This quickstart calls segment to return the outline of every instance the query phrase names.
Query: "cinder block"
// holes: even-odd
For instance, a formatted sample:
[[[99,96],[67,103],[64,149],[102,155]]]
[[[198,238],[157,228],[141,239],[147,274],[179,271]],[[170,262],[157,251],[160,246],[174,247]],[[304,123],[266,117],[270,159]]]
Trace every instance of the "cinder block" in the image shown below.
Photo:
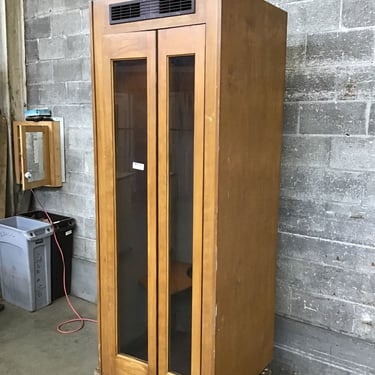
[[[322,102],[317,103],[301,104],[300,123],[300,132],[304,134],[328,134],[353,135],[366,134],[366,114],[367,104],[362,102],[338,102],[334,103],[330,102],[326,103]]]
[[[85,237],[89,239],[95,240],[96,236],[96,220],[92,218],[86,218],[84,222],[84,225]],[[93,245],[91,246],[90,247],[90,259],[96,260],[95,259],[95,241],[92,241],[89,243]]]
[[[59,0],[24,0],[24,10],[26,19],[32,18],[41,17],[45,15],[49,15],[53,12],[60,12],[65,10],[65,1]]]
[[[91,104],[92,91],[90,82],[67,82],[67,98],[66,103],[77,104]]]
[[[72,264],[72,281],[71,294],[83,299],[91,302],[96,303],[97,298],[96,281],[96,266],[95,262],[88,261],[86,260],[73,257]]]
[[[306,34],[297,34],[295,35],[289,35],[287,41],[287,46],[286,67],[291,68],[299,66],[304,65],[306,58]]]
[[[63,35],[67,36],[81,34],[81,13],[79,9],[71,11],[65,12],[61,14],[56,14],[51,17],[52,33],[53,36],[58,36]]]
[[[290,305],[291,299],[291,290],[289,286],[285,283],[282,280],[278,279],[276,285],[276,312],[279,314],[286,315],[290,315],[291,311]]]
[[[66,48],[66,39],[62,37],[57,37],[49,39],[39,39],[39,56],[40,60],[48,60],[64,58],[70,56],[65,56]]]
[[[298,348],[287,348],[282,345],[276,345],[274,351],[274,359],[271,364],[270,368],[273,374],[282,375],[304,375],[308,374],[315,375],[368,375],[364,372],[352,371],[342,366],[338,367],[333,363],[320,358],[316,355],[312,355],[308,352],[305,352]]]
[[[64,3],[66,9],[79,9],[77,8],[83,9],[87,9],[89,5],[89,2],[86,0],[65,0]]]
[[[94,194],[92,195],[86,199],[85,213],[87,218],[95,218],[95,213],[96,215],[95,208],[95,196]],[[88,178],[92,177],[93,176],[88,176]]]
[[[39,105],[40,101],[40,85],[28,85],[27,88],[27,94],[28,106],[34,106]]]
[[[75,238],[80,239],[82,243],[77,245],[79,247],[83,246],[83,248],[85,247],[85,243],[86,243],[85,239],[84,230],[84,217],[82,216],[84,213],[83,211],[79,213],[76,213],[74,217],[76,221],[76,225],[75,227],[74,234]],[[76,249],[75,250],[76,246],[74,246],[74,255],[78,257],[81,257],[75,253]],[[64,188],[64,193],[70,194],[65,190]],[[78,193],[78,194],[82,194],[82,191]]]
[[[369,273],[358,272],[352,269],[346,269],[335,266],[330,266],[322,264],[319,259],[315,262],[299,259],[287,258],[280,256],[278,260],[278,277],[292,289],[292,297],[299,293],[303,295],[308,294],[312,294],[321,296],[335,300],[338,299],[363,305],[374,306],[375,300],[375,296],[373,292],[375,281],[375,272]],[[325,326],[330,327],[329,318]],[[294,310],[292,303],[292,315]],[[293,314],[297,317],[302,315]],[[320,309],[315,309],[315,313]],[[350,284],[350,288],[346,287]]]
[[[84,173],[80,172],[72,171],[74,172],[67,172],[67,182],[64,186],[64,191],[70,194],[80,194],[84,191],[88,195],[95,195],[94,186],[94,182],[92,177],[88,178]]]
[[[344,64],[359,62],[373,62],[374,44],[374,34],[372,30],[355,30],[357,31],[323,33],[319,34],[307,34],[307,41],[306,60],[308,64],[319,64],[346,63]]]
[[[308,237],[283,232],[279,234],[278,251],[279,255],[288,258],[303,259],[309,262],[311,261],[346,269],[350,272],[351,269],[365,274],[375,272],[375,265],[373,260],[375,259],[375,247],[371,246],[363,246],[351,244],[320,238]]]
[[[26,0],[22,3],[24,3],[24,16],[25,20],[28,20],[29,18],[33,18],[36,16],[35,12],[36,14],[38,0]]]
[[[91,81],[91,60],[88,58],[82,58],[82,80],[85,81]]]
[[[282,148],[282,164],[286,165],[320,167],[328,166],[331,146],[331,138],[326,136],[306,137],[284,136]]]
[[[85,169],[84,158],[84,151],[79,149],[69,149],[69,152],[67,152],[65,157],[66,167],[66,172],[84,173]]]
[[[337,98],[340,100],[370,100],[374,97],[375,89],[375,65],[366,65],[364,66],[356,66],[340,68],[337,69],[336,84]]]
[[[35,63],[30,63],[26,65],[26,69],[27,79],[28,84],[32,84],[36,83],[40,84],[45,83],[50,83],[52,80],[52,64],[49,62],[39,62]]]
[[[322,190],[322,193],[327,201],[354,204],[361,204],[366,199],[367,191],[367,182],[368,184],[367,174],[362,172],[354,172],[331,170],[327,169],[324,174],[324,186]]]
[[[66,52],[66,56],[70,58],[75,58],[90,57],[90,40],[88,35],[78,35],[74,36],[69,36],[67,39]]]
[[[353,326],[352,330],[354,335],[370,342],[375,343],[375,331],[374,327],[375,321],[375,308],[372,306],[356,305],[353,318]]]
[[[305,201],[287,198],[280,198],[280,216],[279,227],[280,231],[328,239],[362,245],[373,246],[374,242],[375,225],[374,221],[375,213],[374,207],[368,207],[356,204],[333,202]],[[351,282],[348,278],[348,286]]]
[[[323,237],[335,240],[370,246],[374,245],[374,232],[375,234],[374,214],[373,209],[367,208],[361,209],[361,207],[348,207],[346,213],[340,213],[340,211],[335,211],[337,208],[337,204],[327,204],[327,211],[328,213],[325,222],[325,232]],[[347,279],[348,285],[350,285],[351,279]],[[344,205],[340,208],[343,209]]]
[[[61,201],[64,202],[61,208],[60,207],[60,212],[67,215],[73,215],[74,212],[77,215],[82,215],[83,212],[84,214],[84,208],[86,204],[85,200],[87,199],[85,192],[82,191],[78,194],[73,194],[65,193],[65,192],[60,194],[61,198]],[[82,225],[83,224],[78,221],[78,225]]]
[[[30,63],[37,61],[39,59],[38,42],[37,40],[33,40],[31,41],[25,41],[25,59],[27,64]]]
[[[79,104],[72,105],[66,104],[68,105],[58,105],[53,108],[53,114],[59,117],[63,117],[65,122],[69,127],[82,128],[93,128],[92,112],[92,108],[90,104],[83,105]]]
[[[374,154],[375,156],[375,139],[371,137],[365,138],[359,138],[341,137],[339,138],[333,138],[331,147],[332,147],[331,151],[330,168],[347,170],[368,171],[375,171]]]
[[[39,104],[48,106],[49,107],[53,105],[54,104],[58,104],[62,102],[66,101],[66,87],[64,83],[47,83],[49,84],[45,84],[41,85],[40,90],[40,96],[39,98],[40,102]]]
[[[91,151],[85,152],[85,173],[88,175],[94,175],[95,168],[94,163],[94,154],[93,150]]]
[[[61,195],[56,193],[60,190],[56,188],[51,189],[51,188],[44,188],[40,189],[37,189],[35,193],[40,201],[42,202],[44,207],[48,208],[49,211],[58,213],[62,213],[61,209],[62,205]],[[37,201],[35,205],[37,210],[41,210],[42,208]]]
[[[372,373],[374,369],[373,355],[375,347],[373,343],[353,337],[284,317],[277,316],[275,328],[275,360],[272,366],[275,370],[279,369],[284,366],[287,375],[294,373],[288,371],[297,371],[293,374],[304,375],[308,374],[339,375],[368,375]],[[276,374],[281,374],[281,372],[276,372]]]
[[[68,148],[69,150],[73,149],[87,151],[92,151],[93,149],[93,134],[92,129],[86,128],[78,128],[70,127],[68,130]]]
[[[360,204],[365,197],[367,190],[367,175],[362,172],[351,172],[327,170],[323,168],[319,168],[306,166],[288,166],[284,165],[282,169],[281,178],[281,187],[280,196],[303,200],[313,200],[322,202],[329,201],[347,203],[356,203]]]
[[[89,34],[90,32],[90,10],[87,8],[81,10],[81,33],[84,34]]]
[[[343,0],[342,21],[343,26],[348,28],[361,27],[368,27],[375,26],[375,2],[372,0]]]
[[[308,322],[314,325],[349,334],[354,334],[353,329],[353,324],[355,313],[355,304],[346,302],[346,301],[328,297],[329,296],[315,295],[301,291],[293,291],[291,305],[291,316],[303,321]]]
[[[296,166],[288,166],[284,165],[282,169],[280,187],[281,187],[280,192],[281,197],[286,198],[291,198],[305,200],[310,200],[317,199],[320,201],[324,200],[324,192],[325,183],[324,176],[325,170],[321,168],[317,168],[302,166],[294,167]]]
[[[82,79],[82,63],[81,59],[64,59],[60,60],[53,61],[53,78],[55,82],[79,81],[83,80]]]
[[[284,106],[283,130],[284,135],[285,134],[295,134],[297,133],[299,117],[299,104],[297,103],[285,103]]]
[[[336,81],[336,70],[331,68],[328,69],[309,68],[305,69],[295,70],[297,69],[287,70],[286,79],[286,99],[290,101],[308,101],[329,100],[333,100],[336,95],[336,89],[335,85]]]
[[[375,104],[374,102],[371,106],[370,113],[369,126],[368,131],[369,135],[375,135]]]
[[[25,39],[28,40],[32,40],[40,38],[46,38],[50,37],[51,33],[51,22],[50,17],[44,17],[40,18],[33,18],[25,22]]]
[[[298,33],[310,33],[336,30],[339,28],[340,16],[340,0],[316,0],[313,2],[288,2],[285,6],[284,3],[278,3],[282,8],[288,12],[288,34]]]

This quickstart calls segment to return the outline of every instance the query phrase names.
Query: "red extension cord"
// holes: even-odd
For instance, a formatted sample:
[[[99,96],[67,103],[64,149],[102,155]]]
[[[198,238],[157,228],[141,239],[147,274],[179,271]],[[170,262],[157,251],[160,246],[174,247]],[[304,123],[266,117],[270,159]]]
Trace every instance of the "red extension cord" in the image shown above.
[[[68,305],[73,312],[75,314],[76,318],[68,320],[58,324],[56,328],[57,331],[62,334],[70,334],[75,333],[81,330],[84,326],[85,322],[97,323],[97,320],[82,317],[73,305],[67,293],[66,288],[66,270],[65,263],[64,254],[61,247],[56,235],[55,231],[53,229],[53,234],[54,240],[59,250],[63,266],[63,285],[65,297]],[[48,219],[49,223],[53,226],[53,222],[45,208],[32,189],[31,189],[34,199],[38,202],[45,214]],[[68,324],[74,323],[76,322],[80,322],[79,327],[69,330],[63,330],[62,327]]]

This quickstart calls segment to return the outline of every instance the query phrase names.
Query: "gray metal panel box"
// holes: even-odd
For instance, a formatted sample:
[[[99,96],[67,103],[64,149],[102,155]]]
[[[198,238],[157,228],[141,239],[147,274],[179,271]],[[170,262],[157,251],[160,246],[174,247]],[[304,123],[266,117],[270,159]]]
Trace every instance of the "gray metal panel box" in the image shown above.
[[[0,220],[0,278],[2,291],[4,300],[29,311],[34,311],[51,303],[50,260],[50,237],[53,232],[53,228],[50,224],[35,220],[18,216],[15,216]]]

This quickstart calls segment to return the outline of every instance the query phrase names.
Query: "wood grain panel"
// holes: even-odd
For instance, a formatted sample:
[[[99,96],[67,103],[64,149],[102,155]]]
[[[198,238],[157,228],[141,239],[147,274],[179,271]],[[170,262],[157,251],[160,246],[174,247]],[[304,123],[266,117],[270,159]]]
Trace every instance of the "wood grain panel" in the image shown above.
[[[6,211],[6,193],[7,179],[8,147],[8,135],[7,124],[5,116],[0,115],[0,219],[5,217]]]
[[[169,332],[169,279],[170,275],[169,262],[169,213],[170,209],[169,204],[169,108],[168,91],[169,85],[168,56],[189,55],[195,55],[194,100],[194,173],[193,200],[193,268],[192,345],[192,358],[191,375],[200,375],[201,357],[201,308],[202,260],[203,170],[204,135],[204,112],[205,38],[205,25],[199,25],[187,27],[159,31],[158,46],[158,80],[159,84],[158,89],[159,109],[158,168],[159,172],[158,185],[159,189],[158,193],[159,199],[158,203],[159,247],[159,308],[158,312],[159,326],[159,374],[168,374]]]
[[[191,14],[167,17],[141,21],[112,25],[109,24],[109,4],[112,4],[122,2],[117,0],[95,0],[95,6],[100,17],[97,18],[97,25],[104,34],[119,34],[128,32],[139,31],[154,30],[174,27],[191,25],[203,23],[207,20],[207,14],[210,14],[210,9],[216,4],[217,0],[196,1],[196,9],[195,13]]]
[[[217,251],[217,214],[218,166],[219,104],[219,97],[221,89],[219,76],[220,72],[220,33],[221,1],[218,0],[209,4],[209,16],[206,21],[206,32],[205,105],[204,183],[203,237],[203,264],[202,287],[202,306],[201,375],[215,375],[215,336],[216,314],[216,273]]]
[[[277,238],[279,185],[279,172],[281,143],[284,82],[286,27],[286,14],[261,0],[235,2],[224,0],[222,10],[221,58],[220,129],[218,239],[216,357],[216,375],[240,374],[257,375],[272,360],[274,316],[275,272]]]
[[[47,185],[50,180],[50,169],[49,146],[49,131],[48,127],[40,125],[33,125],[22,123],[20,127],[20,139],[21,161],[21,175],[22,189],[27,190],[38,187]],[[25,175],[28,170],[27,162],[28,158],[26,143],[26,134],[29,133],[35,133],[33,132],[42,133],[42,138],[43,144],[42,148],[43,168],[43,178],[42,179],[29,182]],[[39,153],[40,150],[36,149],[34,155],[38,155],[38,159],[39,165],[41,160]]]
[[[58,187],[62,186],[61,152],[60,129],[60,123],[55,121],[13,121],[13,140],[14,158],[16,182],[21,185],[24,173],[23,169],[21,170],[22,161],[21,157],[20,140],[20,129],[24,127],[26,129],[31,126],[38,126],[46,128],[46,137],[48,144],[48,153],[45,155],[48,159],[49,170],[48,173],[48,179],[45,179],[33,187],[45,186],[52,187]]]
[[[101,30],[97,31],[95,22],[94,27],[94,46],[96,115],[95,138],[96,159],[98,211],[97,215],[99,240],[98,246],[100,302],[100,335],[101,339],[100,354],[101,369],[104,375],[111,375],[127,373],[131,370],[136,374],[154,373],[156,369],[156,212],[156,172],[155,161],[156,147],[155,143],[156,121],[156,108],[155,87],[156,83],[155,60],[155,32],[148,32],[107,37],[103,36]],[[148,332],[149,338],[148,359],[148,365],[124,356],[118,355],[117,330],[117,254],[115,167],[115,148],[112,61],[124,59],[137,59],[147,57],[148,65],[147,75],[148,117],[148,205],[149,227],[148,234]],[[94,5],[94,17],[97,10]]]

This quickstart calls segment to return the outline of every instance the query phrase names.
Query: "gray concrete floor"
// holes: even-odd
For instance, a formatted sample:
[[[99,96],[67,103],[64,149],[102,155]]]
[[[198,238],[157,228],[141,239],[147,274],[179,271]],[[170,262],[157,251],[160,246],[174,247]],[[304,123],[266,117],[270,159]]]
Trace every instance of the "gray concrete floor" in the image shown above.
[[[66,335],[57,333],[56,326],[61,322],[75,317],[65,302],[65,297],[55,301],[49,306],[31,313],[4,302],[5,308],[0,314],[0,375],[93,375],[98,362],[97,345],[97,324],[86,323],[84,328],[77,333]],[[96,305],[72,297],[72,301],[82,317],[96,318]]]

